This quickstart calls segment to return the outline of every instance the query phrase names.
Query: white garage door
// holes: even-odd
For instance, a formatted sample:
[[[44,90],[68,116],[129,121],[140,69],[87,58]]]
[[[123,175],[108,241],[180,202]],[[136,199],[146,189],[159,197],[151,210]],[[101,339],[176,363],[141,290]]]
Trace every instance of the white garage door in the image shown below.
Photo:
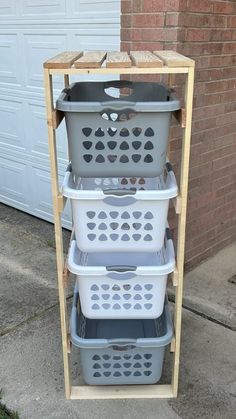
[[[64,50],[89,50],[98,49],[119,50],[120,42],[120,0],[0,0],[0,174],[0,201],[47,220],[52,220],[52,207],[48,152],[44,102],[42,63],[48,58]],[[66,164],[66,141],[64,127],[60,127],[58,138],[59,173],[62,179]],[[64,225],[69,226],[70,215],[68,208],[64,214]],[[56,96],[63,85],[58,78]]]

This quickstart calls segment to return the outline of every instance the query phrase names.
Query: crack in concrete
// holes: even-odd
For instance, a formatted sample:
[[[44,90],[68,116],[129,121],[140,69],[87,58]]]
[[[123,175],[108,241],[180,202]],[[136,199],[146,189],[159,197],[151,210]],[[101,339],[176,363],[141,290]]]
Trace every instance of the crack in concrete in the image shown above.
[[[2,337],[16,330],[20,327],[30,322],[35,320],[43,315],[52,309],[58,306],[59,306],[59,302],[58,302],[49,307],[48,307],[44,310],[43,311],[32,316],[12,327],[10,327],[0,332],[0,337]],[[68,301],[72,299],[73,298],[73,294],[72,294],[67,297],[66,296],[66,301]]]
[[[224,323],[219,320],[215,319],[212,317],[197,310],[188,306],[183,303],[182,306],[185,309],[203,318],[221,326],[232,331],[235,331],[236,329],[236,328],[233,327]],[[169,301],[174,303],[175,301],[175,300],[174,296],[168,295],[168,299]]]

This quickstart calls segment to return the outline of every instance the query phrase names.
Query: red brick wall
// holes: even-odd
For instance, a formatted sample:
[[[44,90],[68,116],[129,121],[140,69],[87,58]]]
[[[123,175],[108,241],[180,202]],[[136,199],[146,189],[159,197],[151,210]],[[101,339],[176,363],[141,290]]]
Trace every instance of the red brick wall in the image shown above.
[[[212,255],[225,246],[236,240],[236,1],[198,0],[171,0],[167,1],[151,0],[122,0],[122,11],[121,46],[122,50],[139,49],[174,49],[196,60],[196,66],[190,173],[186,245],[186,267],[191,268],[204,259]],[[181,130],[175,125],[172,129],[171,152],[171,158],[175,165],[177,172],[181,146]],[[181,77],[176,79],[177,91],[181,92]]]

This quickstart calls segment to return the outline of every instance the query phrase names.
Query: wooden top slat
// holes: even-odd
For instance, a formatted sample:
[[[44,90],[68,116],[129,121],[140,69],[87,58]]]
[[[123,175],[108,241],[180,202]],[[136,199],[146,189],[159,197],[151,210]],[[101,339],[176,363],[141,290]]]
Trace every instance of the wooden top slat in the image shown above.
[[[83,51],[65,51],[57,55],[48,60],[43,64],[44,68],[50,68],[59,69],[70,68],[74,61],[83,55]]]
[[[178,52],[170,50],[166,50],[162,51],[154,51],[154,54],[164,61],[165,65],[169,67],[194,67],[195,64],[193,60],[178,53]]]
[[[89,52],[84,52],[84,55],[80,58],[74,62],[75,67],[78,68],[99,68],[105,59],[106,57],[106,51],[87,51]]]
[[[111,68],[127,67],[131,67],[132,63],[131,59],[130,58],[127,53],[128,52],[116,52],[112,51],[107,53],[106,63],[106,67]]]
[[[175,51],[169,50],[149,52],[151,51],[132,51],[129,53],[125,52],[113,51],[105,52],[107,51],[65,51],[49,59],[44,63],[44,67],[55,73],[57,70],[61,72],[65,69],[70,70],[70,73],[77,70],[85,71],[94,70],[108,73],[112,67],[116,73],[123,69],[123,74],[138,73],[139,69],[143,68],[142,72],[148,72],[148,67],[153,72],[155,68],[161,68],[163,72],[167,72],[168,68],[177,70],[179,67],[179,72],[187,73],[189,67],[194,67],[195,63],[194,60],[184,56]],[[106,65],[102,67],[102,63],[106,58]],[[130,73],[128,72],[130,68]]]
[[[133,62],[136,67],[162,67],[163,65],[163,61],[155,55],[149,51],[131,51],[130,54],[131,57]]]

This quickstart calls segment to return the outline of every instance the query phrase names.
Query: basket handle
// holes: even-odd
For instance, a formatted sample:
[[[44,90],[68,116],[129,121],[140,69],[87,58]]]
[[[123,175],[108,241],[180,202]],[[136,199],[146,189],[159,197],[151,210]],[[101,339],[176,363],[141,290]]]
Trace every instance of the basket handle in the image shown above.
[[[120,273],[132,271],[136,271],[137,267],[138,266],[130,265],[108,265],[110,266],[106,266],[106,270],[110,272],[111,271],[119,272]]]
[[[135,346],[137,345],[131,344],[129,345],[114,345],[108,346],[111,348],[116,351],[126,351],[131,350],[137,347]]]
[[[131,81],[127,80],[112,80],[114,81],[110,81],[104,82],[104,89],[112,87],[113,88],[131,88],[133,87],[133,83]]]
[[[132,189],[125,189],[127,190],[121,189],[107,189],[103,191],[103,194],[108,195],[122,196],[129,195],[134,195],[136,194],[136,190]]]

